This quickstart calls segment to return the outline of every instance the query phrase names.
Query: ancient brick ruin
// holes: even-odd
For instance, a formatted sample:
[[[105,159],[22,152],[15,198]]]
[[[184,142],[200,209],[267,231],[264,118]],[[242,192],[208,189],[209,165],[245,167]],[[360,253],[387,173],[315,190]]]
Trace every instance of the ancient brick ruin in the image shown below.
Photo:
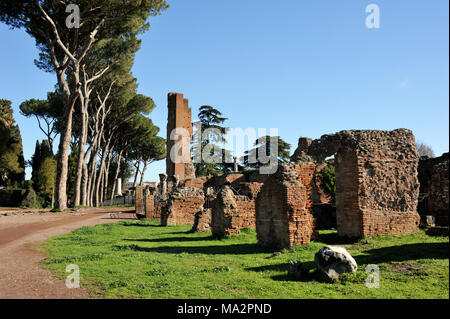
[[[211,209],[211,231],[214,237],[222,237],[226,235],[232,236],[240,234],[240,230],[244,228],[255,228],[255,199],[246,195],[239,195],[235,194],[230,186],[226,185],[221,188],[216,197],[212,202]]]
[[[316,167],[314,162],[294,162],[280,165],[278,171],[265,182],[256,200],[256,227],[259,244],[282,247],[290,247],[296,244],[305,244],[309,243],[314,231],[314,220],[312,212],[312,200],[311,196],[313,185],[313,177]]]
[[[202,210],[205,202],[205,196],[203,190],[198,188],[177,188],[170,193],[165,206],[162,211],[161,218],[161,225],[194,224],[195,214]]]
[[[316,230],[337,228],[339,236],[354,238],[370,237],[385,234],[407,234],[417,231],[420,219],[417,209],[419,196],[418,159],[414,137],[411,131],[405,128],[391,131],[363,130],[352,130],[324,135],[320,139],[300,138],[298,147],[292,156],[290,163],[280,164],[275,174],[267,175],[256,173],[249,175],[237,171],[217,176],[195,177],[193,164],[189,159],[183,163],[173,163],[168,155],[166,174],[160,174],[159,188],[156,192],[146,189],[136,188],[136,213],[151,219],[159,219],[162,225],[184,224],[193,226],[192,231],[211,231],[214,236],[238,235],[243,228],[256,228],[259,244],[281,247],[308,244],[317,234]],[[447,160],[420,165],[427,168],[422,170],[428,182],[423,187],[427,200],[423,205],[429,214],[448,219],[448,178],[448,153]],[[183,141],[184,146],[180,148],[190,160],[189,145],[192,135],[191,112],[182,94],[170,93],[168,99],[167,149],[169,153],[175,142]],[[336,182],[336,193],[330,193],[325,189],[319,173],[328,165],[335,166]],[[183,128],[188,134],[188,139],[170,140],[171,133],[174,128]]]
[[[317,141],[302,137],[299,141],[299,146],[291,159],[292,163],[280,166],[279,171],[265,183],[256,204],[258,238],[261,245],[270,244],[282,247],[290,247],[295,244],[304,244],[309,242],[315,228],[312,209],[314,200],[319,194],[314,189],[314,180],[311,176],[326,158],[335,154],[336,180],[336,214],[338,234],[343,237],[358,238],[375,236],[385,234],[406,234],[418,231],[419,217],[417,210],[419,187],[417,172],[418,161],[414,137],[410,130],[399,129],[392,131],[376,131],[372,130],[344,131],[331,135],[325,135]]]
[[[420,218],[417,212],[417,207],[419,192],[419,184],[417,174],[418,159],[413,133],[408,130],[401,129],[392,131],[347,131],[342,134],[340,146],[336,156],[336,213],[339,236],[356,237],[370,237],[385,234],[405,234],[417,232]]]
[[[168,152],[166,158],[166,174],[169,176],[176,176],[180,180],[184,180],[188,178],[195,178],[195,173],[193,165],[191,161],[190,147],[190,143],[192,139],[193,131],[191,110],[188,105],[188,100],[183,98],[183,94],[177,93],[168,93],[168,111],[167,134],[166,144]],[[178,151],[178,156],[184,161],[173,162],[170,153],[171,150]],[[177,143],[181,146],[178,149],[173,146]],[[183,132],[187,133],[187,136],[182,136]],[[181,131],[179,132],[175,132],[176,129]],[[175,140],[171,138],[176,137]]]
[[[446,153],[441,156],[436,158],[431,158],[421,159],[419,162],[418,175],[420,183],[420,198],[418,207],[418,211],[424,225],[433,224],[437,226],[448,226],[449,212],[449,153]]]

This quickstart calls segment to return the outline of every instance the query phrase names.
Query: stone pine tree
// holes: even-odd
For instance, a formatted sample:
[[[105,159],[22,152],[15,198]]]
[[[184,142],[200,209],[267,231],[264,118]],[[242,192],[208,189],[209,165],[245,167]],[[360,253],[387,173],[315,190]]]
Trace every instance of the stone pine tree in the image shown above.
[[[244,152],[246,153],[241,159],[243,163],[245,168],[250,169],[258,169],[263,166],[270,165],[270,163],[262,163],[261,158],[264,157],[270,157],[272,151],[271,142],[276,141],[275,145],[277,145],[278,159],[278,163],[285,163],[289,162],[290,158],[290,149],[291,145],[286,142],[278,136],[264,136],[257,139],[254,144],[254,148]]]
[[[78,151],[79,151],[75,184],[74,205],[77,206],[85,201],[83,191],[83,167],[86,161],[86,145],[92,144],[89,138],[89,127],[92,123],[95,112],[98,108],[99,97],[109,105],[104,107],[109,109],[107,121],[99,124],[108,124],[109,136],[111,140],[115,139],[114,134],[122,121],[126,121],[132,108],[128,108],[129,101],[136,95],[137,81],[132,75],[131,70],[134,63],[135,53],[140,47],[141,42],[134,33],[102,41],[96,44],[93,50],[88,53],[82,65],[82,86],[83,98],[80,98],[77,109],[77,115],[74,122],[78,124],[78,129],[73,132],[78,135]],[[108,150],[113,151],[110,142]],[[104,184],[109,184],[107,178]],[[153,107],[153,100],[150,99]],[[104,167],[108,167],[108,162]]]
[[[226,141],[225,136],[227,132],[227,128],[222,125],[227,120],[219,110],[211,106],[205,105],[199,108],[198,117],[200,121],[197,125],[193,138],[192,147],[193,159],[196,175],[199,176],[218,175],[226,171],[228,166],[227,163],[232,163],[231,153],[222,147]]]
[[[68,172],[68,158],[72,132],[72,117],[75,105],[78,99],[82,99],[81,82],[80,75],[82,62],[95,43],[102,40],[127,34],[138,34],[148,29],[149,25],[147,21],[148,17],[156,15],[168,7],[165,0],[130,1],[116,0],[79,0],[74,3],[80,7],[80,19],[78,27],[68,27],[66,21],[69,15],[66,11],[68,2],[48,0],[2,0],[0,4],[0,20],[13,28],[22,28],[35,39],[37,47],[41,52],[36,65],[45,71],[54,72],[57,78],[58,88],[61,93],[63,109],[62,127],[58,155],[55,208],[61,210],[67,208],[67,200],[66,187]]]
[[[0,186],[5,187],[22,187],[25,176],[25,165],[23,153],[22,139],[19,127],[15,123],[13,116],[13,112],[10,101],[1,99],[0,102]]]
[[[56,159],[47,140],[43,140],[42,143],[36,142],[36,146],[35,151],[30,162],[30,166],[32,167],[32,177],[31,177],[33,188],[36,193],[43,201],[45,206],[52,206],[54,198],[54,194],[56,173]]]
[[[135,162],[135,169],[134,186],[143,184],[144,175],[149,165],[154,162],[164,159],[166,154],[165,145],[165,141],[166,140],[156,135],[159,133],[159,128],[153,124],[152,120],[140,114],[134,118],[134,130],[139,138],[132,139],[132,146],[129,155]],[[138,182],[139,173],[141,177],[140,181]]]
[[[27,117],[35,117],[38,123],[40,130],[44,133],[49,144],[50,148],[53,153],[53,144],[56,137],[58,133],[58,127],[60,122],[63,115],[61,111],[63,108],[58,92],[47,92],[47,100],[42,100],[32,99],[25,101],[20,105],[21,114]]]

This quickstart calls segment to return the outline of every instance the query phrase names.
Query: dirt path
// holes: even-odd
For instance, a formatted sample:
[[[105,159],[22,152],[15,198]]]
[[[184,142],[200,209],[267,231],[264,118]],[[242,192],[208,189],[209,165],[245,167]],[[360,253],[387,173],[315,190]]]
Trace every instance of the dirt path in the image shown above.
[[[44,241],[53,236],[70,232],[81,227],[114,222],[117,222],[124,219],[110,219],[109,212],[128,212],[123,216],[127,219],[133,218],[134,208],[115,208],[113,209],[86,209],[75,212],[53,213],[41,213],[36,211],[27,213],[16,211],[5,216],[3,211],[0,211],[0,299],[59,298],[89,298],[89,292],[84,289],[68,289],[65,285],[64,281],[54,278],[49,271],[42,267],[41,260],[47,256],[35,249]]]

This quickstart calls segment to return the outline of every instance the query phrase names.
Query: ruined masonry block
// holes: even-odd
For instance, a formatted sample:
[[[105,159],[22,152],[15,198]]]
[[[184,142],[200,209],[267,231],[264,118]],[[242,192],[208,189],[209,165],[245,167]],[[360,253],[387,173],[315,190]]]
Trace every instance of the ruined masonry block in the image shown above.
[[[203,190],[196,188],[189,188],[181,187],[174,190],[170,195],[166,205],[163,207],[161,215],[161,225],[173,225],[177,224],[186,225],[193,225],[195,221],[195,215],[202,210],[205,202],[205,198]]]
[[[135,190],[135,200],[136,214],[139,215],[145,216],[145,212],[144,193],[144,188],[139,186],[137,186]]]
[[[251,197],[240,195],[235,195],[229,185],[227,185],[222,187],[214,201],[212,203],[211,230],[214,237],[222,237],[226,235],[234,236],[240,234],[240,230],[244,228],[251,228],[255,229],[255,202]]]
[[[417,232],[420,219],[417,213],[417,207],[419,192],[419,184],[417,176],[418,159],[415,144],[414,136],[410,130],[399,129],[392,131],[377,131],[369,130],[340,132],[340,146],[336,156],[336,212],[338,232],[340,236],[351,237],[370,237],[387,234],[405,234]]]
[[[167,133],[167,137],[166,141],[167,145],[166,168],[166,174],[169,176],[177,175],[181,181],[188,178],[195,178],[195,171],[191,161],[190,144],[193,134],[191,110],[188,105],[188,100],[183,98],[183,94],[177,93],[168,93],[168,112]],[[188,139],[183,141],[183,147],[180,148],[178,155],[186,159],[185,163],[181,162],[177,163],[172,162],[170,153],[174,145],[181,140],[181,136],[176,140],[171,140],[171,133],[175,128],[184,129],[189,133]]]
[[[260,245],[276,246],[280,248],[285,248],[309,243],[314,233],[314,219],[312,213],[312,202],[311,195],[313,187],[313,178],[316,167],[314,162],[298,163],[281,164],[277,173],[271,176],[264,184],[256,200],[256,226],[258,241]]]

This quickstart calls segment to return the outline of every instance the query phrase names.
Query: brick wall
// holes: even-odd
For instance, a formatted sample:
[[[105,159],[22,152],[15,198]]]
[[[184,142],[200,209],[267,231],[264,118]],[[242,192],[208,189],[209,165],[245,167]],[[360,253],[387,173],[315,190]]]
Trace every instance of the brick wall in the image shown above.
[[[211,204],[211,230],[214,237],[222,237],[226,235],[234,236],[240,234],[240,230],[244,228],[251,228],[255,229],[255,200],[247,196],[241,195],[235,195],[229,186],[223,186],[215,199]]]
[[[313,204],[311,197],[313,185],[313,178],[316,166],[314,162],[281,164],[277,173],[271,176],[264,184],[256,200],[256,226],[258,241],[259,245],[265,245],[276,246],[280,248],[291,247],[296,244],[300,245],[309,243],[314,232],[314,220],[311,209]]]
[[[205,176],[207,177],[202,177],[187,179],[182,183],[182,186],[185,187],[194,188],[198,188],[203,189],[205,184],[206,183],[212,178],[214,178],[211,176]]]
[[[167,137],[166,141],[167,145],[166,168],[166,174],[169,176],[177,175],[181,181],[182,180],[195,177],[195,173],[192,169],[192,163],[189,162],[191,157],[190,155],[190,142],[193,134],[191,110],[188,105],[188,100],[183,98],[183,94],[177,93],[168,93],[168,110],[167,133]],[[176,163],[172,162],[170,152],[175,143],[180,142],[181,138],[180,136],[177,140],[171,140],[170,136],[174,128],[182,128],[187,130],[189,134],[189,138],[185,142],[186,147],[185,149],[189,154],[184,154],[182,149],[179,150],[179,156],[186,156],[187,163],[181,163],[183,162]]]
[[[336,188],[337,223],[339,235],[349,237],[369,237],[386,234],[407,234],[417,231],[420,219],[417,213],[417,205],[419,193],[419,184],[417,176],[418,159],[416,150],[414,137],[411,131],[403,129],[391,131],[348,131],[341,141],[341,147],[337,153],[336,160]]]
[[[135,200],[136,214],[139,215],[145,216],[146,215],[145,211],[144,194],[144,188],[139,186],[137,186],[135,190]]]
[[[205,208],[199,212],[195,214],[194,223],[192,230],[194,232],[201,232],[210,231],[211,229],[211,208]]]
[[[155,196],[153,195],[147,194],[149,195],[145,196],[144,203],[145,201],[145,215],[147,219],[159,219],[159,216],[156,216],[155,211]]]
[[[422,217],[429,215],[434,216],[436,225],[441,226],[448,226],[449,212],[449,153],[446,153],[439,157],[428,159],[420,160],[418,172],[419,172],[420,190],[421,196],[418,208],[419,213]]]
[[[195,214],[202,210],[205,202],[205,199],[203,190],[195,188],[186,188],[184,187],[175,189],[170,195],[166,206],[163,207],[161,215],[161,225],[171,225],[180,224],[193,225],[195,220]]]

